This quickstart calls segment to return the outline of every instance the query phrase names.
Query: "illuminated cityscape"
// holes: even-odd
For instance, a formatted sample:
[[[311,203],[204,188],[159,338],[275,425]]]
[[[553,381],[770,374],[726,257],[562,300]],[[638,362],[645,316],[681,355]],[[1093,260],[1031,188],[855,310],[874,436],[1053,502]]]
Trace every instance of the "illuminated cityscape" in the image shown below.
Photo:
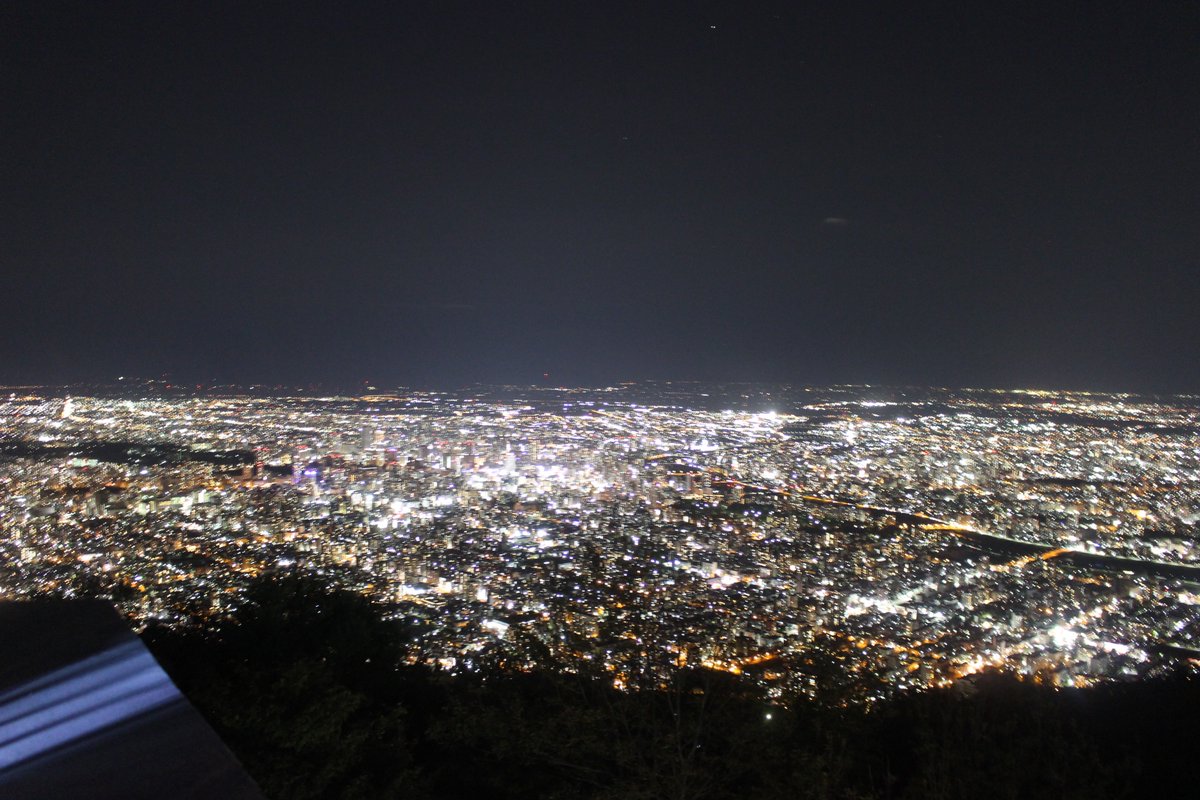
[[[0,260],[9,285],[0,298],[0,652],[0,799],[345,800],[1001,800],[1195,796],[1192,733],[1200,703],[1200,95],[1200,6],[1194,3],[860,4],[777,2],[119,2],[16,0],[3,4]]]
[[[1200,399],[1067,392],[813,387],[658,382],[589,389],[482,387],[454,392],[397,391],[335,397],[214,391],[5,389],[0,411],[0,598],[110,596],[136,623],[199,624],[236,605],[247,582],[265,573],[305,570],[327,575],[419,625],[408,659],[453,674],[498,664],[509,670],[589,665],[610,673],[614,687],[652,684],[680,665],[701,665],[743,675],[779,701],[832,691],[849,701],[872,702],[906,689],[969,684],[975,674],[996,669],[1055,686],[1082,686],[1158,675],[1200,649]]]

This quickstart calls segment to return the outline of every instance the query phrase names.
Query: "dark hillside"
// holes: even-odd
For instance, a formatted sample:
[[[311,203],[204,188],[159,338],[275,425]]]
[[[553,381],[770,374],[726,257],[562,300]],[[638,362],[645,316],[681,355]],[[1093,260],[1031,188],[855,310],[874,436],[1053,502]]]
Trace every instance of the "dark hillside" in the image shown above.
[[[401,665],[407,630],[357,594],[327,588],[307,578],[293,577],[257,585],[248,604],[207,635],[152,629],[144,638],[181,688],[221,734],[271,798],[475,797],[482,798],[1083,798],[1192,796],[1194,768],[1192,732],[1200,706],[1200,683],[1184,674],[1168,680],[1067,691],[1040,687],[998,675],[984,677],[968,688],[912,695],[869,710],[809,702],[787,709],[765,703],[752,686],[722,673],[681,670],[670,686],[638,692],[617,692],[606,678],[548,671],[514,674],[496,669],[455,677]]]

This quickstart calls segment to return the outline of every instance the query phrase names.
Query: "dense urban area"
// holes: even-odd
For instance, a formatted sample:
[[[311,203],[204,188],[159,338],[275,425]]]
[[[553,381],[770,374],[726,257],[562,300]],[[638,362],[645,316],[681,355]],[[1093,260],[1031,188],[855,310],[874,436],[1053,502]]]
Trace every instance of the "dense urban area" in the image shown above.
[[[480,387],[454,392],[363,389],[356,396],[131,382],[114,388],[10,387],[0,402],[0,598],[109,596],[139,625],[200,626],[236,606],[246,588],[266,574],[318,574],[371,598],[413,626],[407,661],[458,675],[481,669],[591,668],[611,677],[613,687],[656,686],[680,666],[699,666],[743,676],[778,703],[831,691],[846,702],[870,704],[908,689],[971,685],[982,672],[999,671],[1058,687],[1155,677],[1200,655],[1200,399],[1061,392],[639,383],[600,389]]]

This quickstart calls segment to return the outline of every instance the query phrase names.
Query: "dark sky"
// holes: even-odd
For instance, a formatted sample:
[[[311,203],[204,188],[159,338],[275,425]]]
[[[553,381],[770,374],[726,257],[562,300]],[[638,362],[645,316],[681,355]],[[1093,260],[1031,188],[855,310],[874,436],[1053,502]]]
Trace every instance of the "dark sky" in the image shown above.
[[[834,2],[684,4],[581,2],[278,3],[37,2],[0,4],[0,265],[0,384],[171,374],[182,380],[398,383],[447,387],[477,381],[590,384],[640,377],[1200,391],[1200,3],[881,3],[867,12]]]

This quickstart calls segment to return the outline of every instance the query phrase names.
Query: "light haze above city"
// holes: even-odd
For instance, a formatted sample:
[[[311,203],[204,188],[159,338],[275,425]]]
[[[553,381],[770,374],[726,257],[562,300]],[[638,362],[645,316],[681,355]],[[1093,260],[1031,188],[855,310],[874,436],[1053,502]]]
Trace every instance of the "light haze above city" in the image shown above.
[[[1197,256],[1200,251],[1199,12],[1195,3],[866,4],[493,2],[342,4],[9,2],[0,9],[4,43],[0,143],[0,264],[12,283],[0,299],[0,384],[55,384],[165,375],[184,383],[456,388],[476,382],[597,386],[648,379],[1172,392],[1200,392]]]

